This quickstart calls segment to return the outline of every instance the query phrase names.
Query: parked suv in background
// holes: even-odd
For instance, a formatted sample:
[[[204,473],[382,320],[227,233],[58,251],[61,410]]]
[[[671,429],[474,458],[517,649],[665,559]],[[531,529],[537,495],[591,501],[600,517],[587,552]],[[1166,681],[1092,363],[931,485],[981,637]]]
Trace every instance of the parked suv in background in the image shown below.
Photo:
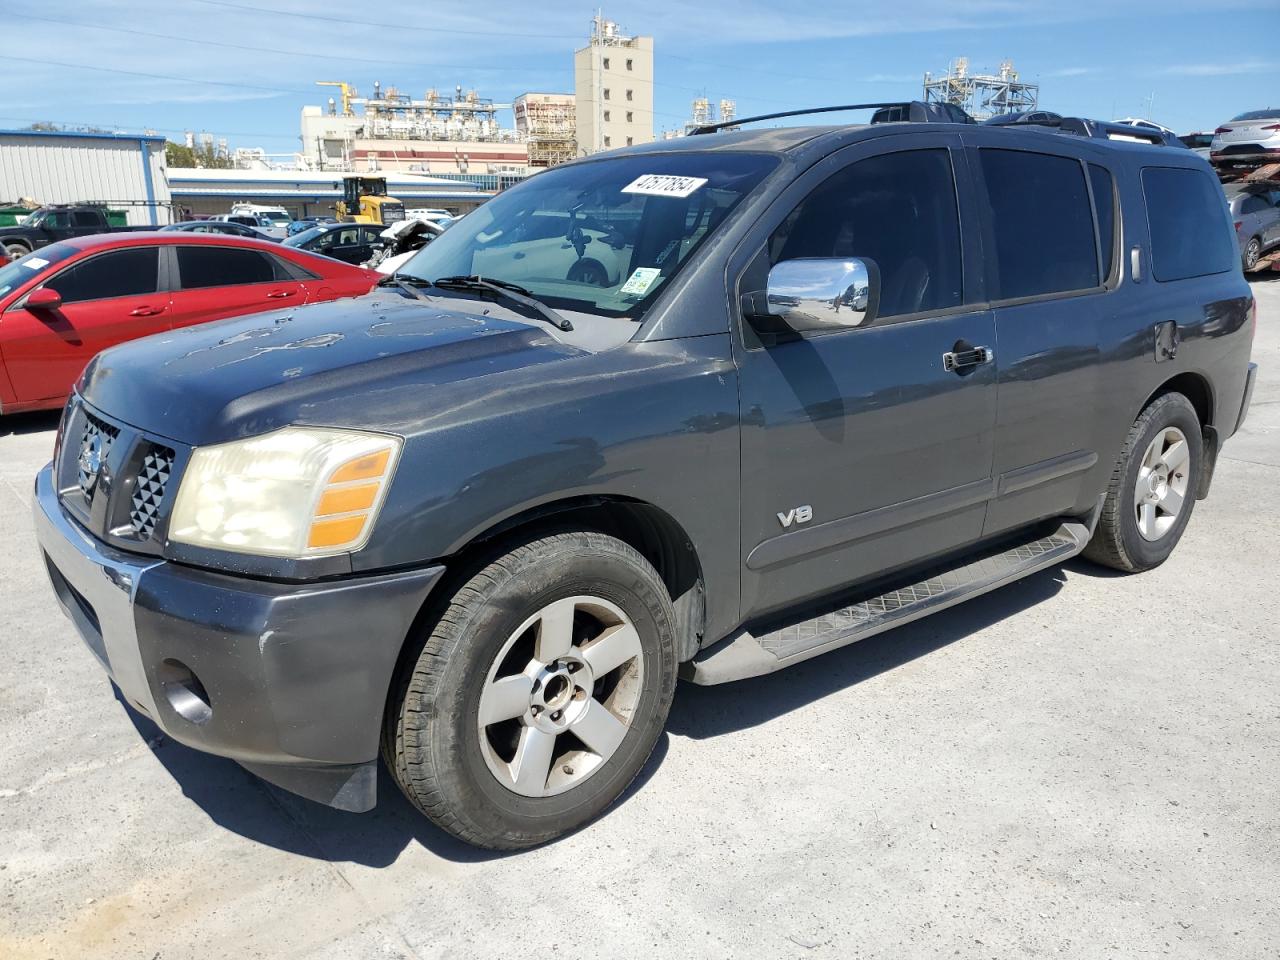
[[[1074,137],[1043,126],[891,122],[862,126],[742,130],[663,141],[555,167],[500,194],[442,234],[368,297],[181,331],[106,352],[89,367],[65,413],[54,462],[40,473],[33,501],[41,553],[61,605],[128,700],[178,741],[236,760],[276,784],[351,811],[374,805],[378,748],[407,798],[449,833],[483,846],[515,849],[547,841],[598,816],[637,775],[661,733],[680,675],[707,684],[764,674],[947,607],[1079,553],[1126,573],[1154,568],[1173,551],[1249,403],[1254,312],[1217,181],[1205,161],[1185,149],[1110,140],[1106,124]],[[605,250],[618,275],[575,267]],[[563,222],[532,245],[525,223]]]

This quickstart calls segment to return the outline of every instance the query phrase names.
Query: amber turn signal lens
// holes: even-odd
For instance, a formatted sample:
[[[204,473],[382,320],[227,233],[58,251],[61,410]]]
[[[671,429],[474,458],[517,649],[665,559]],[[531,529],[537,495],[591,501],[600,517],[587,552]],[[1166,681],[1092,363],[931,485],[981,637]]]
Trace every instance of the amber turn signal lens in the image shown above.
[[[322,496],[315,512],[317,517],[322,517],[368,510],[374,503],[381,485],[375,482],[327,489]]]
[[[386,470],[391,454],[390,450],[383,450],[377,452],[361,456],[349,461],[337,469],[328,480],[328,484],[338,484],[361,480],[372,480],[382,477]]]
[[[308,542],[308,548],[334,547],[349,543],[359,537],[368,518],[367,514],[361,513],[355,515],[331,519],[317,520],[311,524]]]

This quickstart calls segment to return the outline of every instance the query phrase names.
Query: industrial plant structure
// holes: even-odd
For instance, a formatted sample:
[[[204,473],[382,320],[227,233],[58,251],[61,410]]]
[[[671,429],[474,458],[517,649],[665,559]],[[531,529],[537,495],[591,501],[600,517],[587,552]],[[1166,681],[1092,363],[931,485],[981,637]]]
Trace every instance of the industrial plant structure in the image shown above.
[[[625,36],[616,23],[597,16],[592,21],[592,31],[587,45],[575,52],[576,126],[578,154],[582,155],[624,146],[649,142],[654,139],[653,116],[653,37]]]
[[[980,120],[999,114],[1037,109],[1039,85],[1020,80],[1011,60],[1003,60],[998,74],[970,74],[968,58],[960,57],[950,64],[945,74],[936,77],[930,73],[924,74],[924,99],[930,103],[949,103],[962,107],[970,116]]]
[[[544,168],[573,159],[577,154],[576,129],[576,99],[573,94],[557,93],[530,93],[521,94],[512,102],[517,136],[527,145],[529,167]]]
[[[339,87],[339,99],[330,98],[327,110],[319,106],[304,106],[301,118],[302,156],[310,169],[363,172],[371,170],[463,175],[512,173],[525,174],[529,166],[528,151],[515,129],[500,126],[496,113],[512,107],[480,96],[477,92],[456,87],[452,95],[429,89],[422,99],[415,99],[391,86],[385,89],[375,81],[373,97],[360,97],[355,87],[343,81],[319,81],[320,85]]]

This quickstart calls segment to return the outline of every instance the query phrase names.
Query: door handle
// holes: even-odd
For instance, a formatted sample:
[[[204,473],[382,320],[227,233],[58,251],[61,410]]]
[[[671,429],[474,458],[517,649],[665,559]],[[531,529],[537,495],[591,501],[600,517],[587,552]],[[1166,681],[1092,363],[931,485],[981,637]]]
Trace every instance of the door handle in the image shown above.
[[[267,294],[267,297],[273,299],[280,299],[289,297],[295,295],[296,291],[275,291]]]
[[[164,311],[165,307],[140,306],[130,311],[130,316],[141,317],[158,315]]]
[[[955,350],[947,352],[942,355],[943,369],[949,372],[953,372],[990,362],[994,359],[994,354],[991,348],[983,346],[970,348],[962,343],[958,343]]]

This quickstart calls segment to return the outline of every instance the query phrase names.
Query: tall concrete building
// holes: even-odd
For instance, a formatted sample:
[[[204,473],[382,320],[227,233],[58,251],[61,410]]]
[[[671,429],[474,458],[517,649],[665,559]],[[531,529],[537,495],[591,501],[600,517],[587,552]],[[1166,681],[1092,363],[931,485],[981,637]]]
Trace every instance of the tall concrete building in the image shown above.
[[[654,137],[653,92],[653,38],[641,36],[630,37],[622,35],[617,24],[597,16],[592,22],[592,32],[587,46],[575,52],[576,130],[579,154],[587,154],[652,141]]]

